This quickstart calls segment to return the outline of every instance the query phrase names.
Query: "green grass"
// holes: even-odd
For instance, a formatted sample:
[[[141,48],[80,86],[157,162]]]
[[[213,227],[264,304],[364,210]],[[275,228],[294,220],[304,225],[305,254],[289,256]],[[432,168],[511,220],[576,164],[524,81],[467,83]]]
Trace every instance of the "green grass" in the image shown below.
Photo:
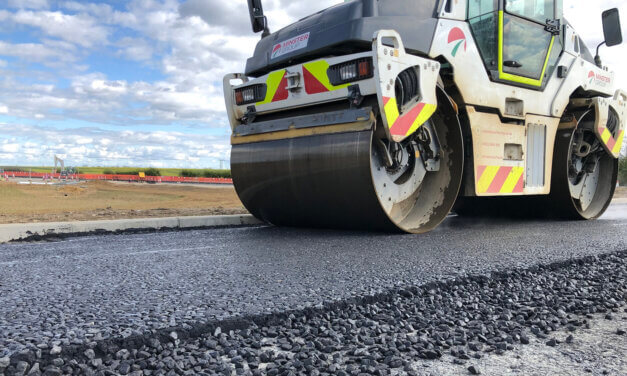
[[[169,168],[158,168],[158,170],[162,176],[182,176],[183,169],[184,171],[193,173],[187,176],[196,176],[227,177],[227,178],[231,177],[230,170],[210,169],[191,169]],[[139,171],[145,171],[150,168],[134,167],[95,167],[83,166],[77,168],[80,174],[107,174],[111,173],[116,174],[130,174],[135,175]],[[7,171],[21,171],[28,172],[29,168],[33,172],[48,173],[52,171],[54,167],[38,166],[0,166],[0,167]]]

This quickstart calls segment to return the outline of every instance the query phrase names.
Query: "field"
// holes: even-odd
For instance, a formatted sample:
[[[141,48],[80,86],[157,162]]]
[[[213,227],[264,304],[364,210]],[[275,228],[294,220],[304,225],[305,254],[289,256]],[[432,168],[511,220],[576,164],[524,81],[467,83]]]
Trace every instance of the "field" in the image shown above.
[[[81,174],[137,174],[138,171],[144,171],[148,168],[142,167],[76,167]],[[199,176],[203,176],[203,173],[212,172],[220,176],[226,177],[230,176],[230,170],[210,169],[191,169],[169,168],[157,168],[161,176],[182,176],[181,174],[183,170],[190,172]],[[7,171],[22,171],[27,172],[29,171],[43,173],[49,173],[55,168],[51,166],[0,166],[3,169]]]
[[[73,185],[64,185],[18,184],[14,182],[0,182],[0,223],[17,223],[86,220],[134,218],[203,215],[213,215],[246,213],[232,186],[164,184],[148,184],[117,182],[92,181]],[[616,190],[615,199],[627,200],[627,187],[621,187]]]
[[[0,223],[16,223],[131,218],[203,215],[235,214],[246,212],[239,200],[232,186],[161,184],[155,185],[149,184],[92,181],[84,183],[64,186],[18,184],[14,182],[0,182]]]

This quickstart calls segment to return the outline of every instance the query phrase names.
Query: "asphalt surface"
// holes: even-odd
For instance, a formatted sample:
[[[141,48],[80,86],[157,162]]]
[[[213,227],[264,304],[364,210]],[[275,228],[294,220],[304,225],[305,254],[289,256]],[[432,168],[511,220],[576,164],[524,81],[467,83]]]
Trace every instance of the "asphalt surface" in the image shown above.
[[[394,287],[410,286],[510,268],[518,268],[588,256],[627,250],[627,204],[614,204],[602,219],[589,222],[513,221],[481,221],[451,217],[435,231],[425,235],[399,235],[261,227],[221,229],[145,234],[78,237],[55,242],[0,244],[0,357],[15,354],[26,346],[44,348],[139,335],[147,330],[167,328],[188,328],[216,320],[319,306],[325,303],[384,292]]]

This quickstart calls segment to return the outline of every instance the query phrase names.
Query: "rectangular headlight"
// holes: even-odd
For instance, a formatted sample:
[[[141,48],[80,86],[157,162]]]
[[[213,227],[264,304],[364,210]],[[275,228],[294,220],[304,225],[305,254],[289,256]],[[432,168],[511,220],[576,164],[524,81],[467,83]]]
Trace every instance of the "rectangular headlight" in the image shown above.
[[[347,83],[362,80],[373,77],[373,69],[372,58],[367,57],[330,66],[327,71],[327,74],[332,85],[336,86]]]
[[[256,84],[236,89],[235,90],[235,100],[237,105],[243,105],[257,102],[261,101],[265,99],[266,91],[266,84]]]

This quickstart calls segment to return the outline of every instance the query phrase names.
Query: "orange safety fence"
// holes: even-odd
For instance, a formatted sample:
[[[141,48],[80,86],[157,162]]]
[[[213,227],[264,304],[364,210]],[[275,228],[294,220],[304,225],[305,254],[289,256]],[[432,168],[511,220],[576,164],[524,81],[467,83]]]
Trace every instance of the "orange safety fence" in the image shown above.
[[[46,173],[6,171],[0,176],[4,178],[31,178],[53,179],[80,180],[102,180],[117,181],[140,182],[180,183],[224,184],[232,184],[232,179],[228,178],[183,177],[169,176],[150,176],[140,177],[136,175],[102,174],[70,174],[62,176],[58,173]]]

